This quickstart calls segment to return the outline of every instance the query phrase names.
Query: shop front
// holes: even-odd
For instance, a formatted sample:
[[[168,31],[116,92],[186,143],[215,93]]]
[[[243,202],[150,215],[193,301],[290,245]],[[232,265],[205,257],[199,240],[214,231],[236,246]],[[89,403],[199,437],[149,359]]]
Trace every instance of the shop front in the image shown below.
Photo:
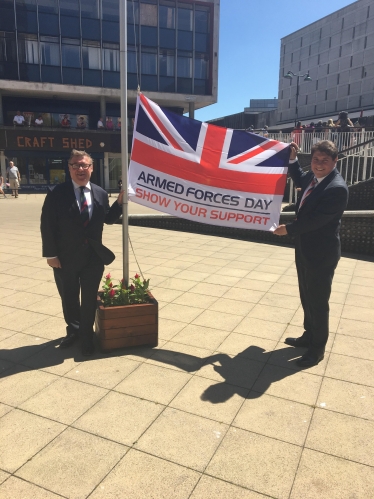
[[[1,141],[6,161],[6,167],[11,160],[18,167],[21,177],[21,189],[27,191],[45,191],[49,186],[61,183],[70,178],[68,166],[68,161],[72,149],[85,150],[92,156],[94,168],[91,181],[104,187],[104,153],[111,151],[111,142],[113,142],[114,150],[118,148],[119,142],[117,138],[111,141],[111,134],[105,133],[60,132],[56,131],[47,132],[43,131],[21,131],[9,129],[4,129],[0,132],[4,134]]]

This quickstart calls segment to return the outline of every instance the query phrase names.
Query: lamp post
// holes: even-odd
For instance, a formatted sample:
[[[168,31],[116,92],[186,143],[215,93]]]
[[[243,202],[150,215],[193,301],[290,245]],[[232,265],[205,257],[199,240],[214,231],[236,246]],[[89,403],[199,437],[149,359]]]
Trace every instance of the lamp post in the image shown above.
[[[286,78],[292,80],[293,76],[297,78],[296,97],[295,121],[295,127],[297,126],[298,118],[298,107],[299,87],[299,82],[300,78],[304,78],[304,81],[312,81],[311,77],[309,75],[309,70],[307,74],[294,74],[293,72],[289,71],[288,71],[286,75],[283,76]]]

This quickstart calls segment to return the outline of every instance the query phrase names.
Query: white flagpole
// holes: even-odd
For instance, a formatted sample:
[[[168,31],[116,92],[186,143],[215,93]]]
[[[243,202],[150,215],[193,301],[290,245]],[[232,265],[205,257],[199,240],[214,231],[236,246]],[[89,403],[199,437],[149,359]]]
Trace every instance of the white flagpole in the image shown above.
[[[119,18],[120,30],[120,78],[121,100],[121,151],[122,173],[122,187],[124,191],[122,210],[122,225],[123,229],[122,233],[123,241],[123,277],[125,286],[128,287],[129,283],[129,254],[128,231],[128,124],[127,101],[127,0],[120,0]]]

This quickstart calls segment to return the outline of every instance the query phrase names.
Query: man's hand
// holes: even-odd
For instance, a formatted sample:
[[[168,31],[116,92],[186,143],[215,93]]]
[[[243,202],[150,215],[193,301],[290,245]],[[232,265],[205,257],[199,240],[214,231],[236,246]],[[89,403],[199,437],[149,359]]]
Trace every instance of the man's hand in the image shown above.
[[[59,259],[58,257],[54,257],[56,258],[47,259],[47,263],[50,267],[55,268],[61,268],[61,264]]]
[[[123,203],[124,190],[121,190],[121,191],[118,196],[117,201],[121,207]]]
[[[280,225],[278,228],[273,231],[274,234],[278,236],[284,236],[288,234],[286,227],[286,225]]]
[[[295,160],[297,156],[297,153],[299,149],[298,146],[295,142],[291,142],[290,145],[290,149],[291,151],[289,160]]]

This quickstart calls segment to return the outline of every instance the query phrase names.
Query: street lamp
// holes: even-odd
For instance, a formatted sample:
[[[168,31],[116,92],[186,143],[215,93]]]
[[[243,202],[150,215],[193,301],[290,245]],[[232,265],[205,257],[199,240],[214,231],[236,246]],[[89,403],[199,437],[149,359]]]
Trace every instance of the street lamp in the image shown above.
[[[304,81],[312,81],[311,77],[309,75],[309,70],[307,74],[295,74],[291,71],[288,71],[286,75],[283,76],[286,78],[292,80],[293,77],[297,77],[296,98],[295,122],[295,127],[297,126],[298,118],[298,107],[299,87],[299,82],[300,78],[304,78]]]

